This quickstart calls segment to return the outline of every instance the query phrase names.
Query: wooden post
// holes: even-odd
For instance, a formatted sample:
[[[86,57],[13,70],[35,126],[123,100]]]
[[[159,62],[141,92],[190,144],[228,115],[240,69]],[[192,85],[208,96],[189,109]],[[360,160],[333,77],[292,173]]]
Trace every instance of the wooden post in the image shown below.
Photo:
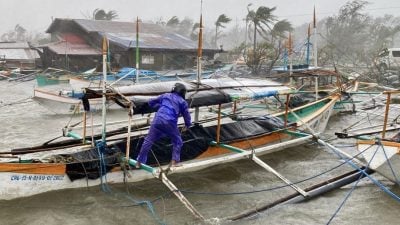
[[[219,104],[218,107],[218,121],[217,121],[218,123],[217,128],[216,141],[219,145],[220,141],[220,137],[221,121],[221,104]]]
[[[90,112],[91,120],[91,139],[92,143],[91,144],[93,148],[95,146],[94,137],[94,125],[93,118],[93,114],[94,113]]]
[[[237,106],[237,102],[235,99],[233,103],[234,104],[233,107],[233,114],[236,114]]]
[[[87,113],[85,110],[83,113],[83,129],[82,140],[83,142],[81,143],[85,144],[86,140],[85,141],[86,133],[86,125],[87,117]]]
[[[338,73],[336,76],[336,83],[338,87],[338,92],[340,93],[341,92],[343,88],[340,76]],[[343,91],[345,91],[344,89]]]
[[[133,115],[132,109],[133,111],[132,106],[132,105],[130,102],[129,107],[129,111],[128,116],[129,114],[128,123],[127,139],[126,150],[126,159],[129,160],[130,150],[130,141],[131,133],[131,129],[132,113]]]
[[[107,61],[108,43],[108,39],[107,41],[106,37],[103,37],[102,59],[103,73],[102,92],[102,142],[105,143],[106,141],[106,92],[107,74]]]
[[[318,76],[316,76],[315,79],[315,99],[317,102],[318,98]]]
[[[383,128],[382,135],[382,139],[386,138],[385,137],[386,130],[388,117],[389,109],[391,98],[391,94],[389,91],[387,94],[387,99],[386,103],[385,114]]]
[[[286,97],[286,101],[285,112],[284,125],[285,129],[287,127],[288,115],[289,106],[290,94],[287,94]]]

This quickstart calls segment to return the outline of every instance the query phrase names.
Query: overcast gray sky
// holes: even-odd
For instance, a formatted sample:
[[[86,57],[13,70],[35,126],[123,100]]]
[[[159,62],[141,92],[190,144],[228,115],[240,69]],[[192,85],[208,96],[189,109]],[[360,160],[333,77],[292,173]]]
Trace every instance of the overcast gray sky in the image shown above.
[[[126,21],[131,21],[137,16],[144,20],[155,20],[160,17],[166,20],[173,16],[177,16],[181,19],[187,17],[198,20],[200,12],[200,0],[0,0],[0,11],[1,19],[0,34],[13,29],[17,23],[30,31],[32,30],[44,32],[51,23],[51,18],[85,18],[85,15],[90,15],[94,9],[99,8],[118,11],[119,20]],[[203,13],[206,26],[211,26],[218,16],[223,13],[229,17],[234,19],[242,20],[245,16],[247,12],[246,8],[249,3],[253,4],[250,8],[254,9],[261,5],[269,7],[277,6],[276,15],[281,19],[288,19],[293,25],[299,25],[311,21],[312,17],[312,11],[315,4],[317,12],[317,17],[321,18],[332,15],[337,14],[339,8],[345,4],[349,0],[203,0]],[[396,16],[400,16],[400,0],[375,0],[367,7],[366,11],[375,16],[381,16],[385,14],[391,14]]]

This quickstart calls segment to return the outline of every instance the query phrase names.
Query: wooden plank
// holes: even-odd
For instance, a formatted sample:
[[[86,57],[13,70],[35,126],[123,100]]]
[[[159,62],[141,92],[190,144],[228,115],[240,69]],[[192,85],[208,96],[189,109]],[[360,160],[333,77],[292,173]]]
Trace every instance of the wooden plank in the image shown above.
[[[271,143],[281,140],[287,139],[290,135],[281,132],[279,133],[272,133],[268,135],[264,135],[259,137],[249,138],[249,140],[245,140],[239,141],[232,143],[230,143],[230,145],[243,149],[248,149],[252,147],[257,147]],[[199,156],[198,155],[197,159],[201,159],[211,157],[228,153],[230,153],[230,151],[224,148],[217,146],[210,146],[207,150]]]
[[[400,143],[396,142],[388,141],[380,141],[381,144],[385,146],[396,147],[400,148]],[[358,139],[357,144],[364,144],[373,145],[377,143],[376,140],[359,140]]]
[[[0,172],[12,172],[16,173],[35,174],[39,174],[58,175],[65,175],[66,171],[66,164],[56,163],[0,163]]]

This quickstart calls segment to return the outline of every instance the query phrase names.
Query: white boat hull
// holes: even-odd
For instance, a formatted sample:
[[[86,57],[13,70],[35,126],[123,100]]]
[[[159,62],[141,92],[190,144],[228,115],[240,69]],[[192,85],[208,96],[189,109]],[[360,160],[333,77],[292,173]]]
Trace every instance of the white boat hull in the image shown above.
[[[369,141],[358,141],[358,151],[363,153],[362,154],[368,165],[369,162],[369,167],[393,182],[400,184],[400,143],[394,142],[382,141],[382,145],[377,144],[373,140]]]
[[[301,119],[297,124],[299,128],[299,129],[303,130],[307,132],[310,132],[309,128],[311,128],[313,133],[318,134],[319,134],[325,131],[328,122],[331,116],[333,115],[334,109],[335,104],[339,98],[339,96],[337,95],[331,98],[335,98],[327,104],[320,108],[316,111],[312,113],[308,116],[301,118]],[[300,109],[302,108],[306,108],[310,105],[315,104],[315,103],[309,103],[309,104],[299,107]],[[285,114],[283,113],[277,113],[279,114],[273,114],[276,116]],[[321,102],[326,100],[324,99],[317,101],[316,103]]]
[[[0,178],[2,181],[2,186],[0,189],[0,200],[8,200],[17,198],[30,196],[50,191],[75,188],[81,188],[89,186],[96,186],[101,184],[100,178],[96,179],[79,179],[71,181],[67,174],[34,174],[24,173],[0,172]],[[233,153],[201,160],[197,159],[184,162],[178,167],[173,168],[169,174],[176,173],[190,172],[206,168],[211,166],[247,158],[251,151],[247,151],[244,153]],[[136,182],[154,178],[159,175],[160,168],[155,168],[155,172],[153,173],[143,170],[139,170],[135,169],[127,171],[128,175],[124,178],[124,172],[119,170],[107,173],[106,175],[107,181],[110,184],[123,183],[125,179],[128,182]],[[278,151],[305,143],[312,139],[311,135],[276,144],[256,149],[255,151],[258,155],[262,155]]]
[[[84,112],[83,104],[82,104],[81,100],[75,98],[63,96],[63,95],[42,89],[36,88],[34,91],[34,95],[33,100],[48,109],[48,110],[57,114],[73,114],[73,113],[77,114]],[[89,99],[90,107],[92,112],[101,111],[102,107],[102,98],[96,99]],[[113,102],[107,105],[108,109],[123,109]]]
[[[72,181],[70,179],[63,169],[54,164],[45,164],[37,163],[31,166],[34,169],[39,169],[39,172],[31,173],[27,173],[21,172],[27,169],[20,169],[25,165],[22,163],[14,163],[10,168],[10,163],[7,165],[0,163],[0,179],[3,181],[0,190],[0,199],[12,199],[20,197],[24,197],[55,190],[74,188],[80,188],[88,186],[95,186],[101,184],[101,179],[96,179],[92,180],[88,179],[79,179]],[[172,172],[176,173],[193,171],[203,169],[211,166],[234,161],[249,157],[252,151],[246,151],[241,153],[227,153],[210,157],[198,159],[182,162],[182,166],[174,168]],[[322,107],[315,110],[307,116],[303,116],[298,124],[299,128],[306,130],[310,127],[314,132],[318,133],[323,132],[332,113],[334,105],[339,96],[334,96],[329,102]],[[312,134],[301,137],[292,137],[285,140],[278,139],[278,142],[272,142],[264,146],[260,146],[254,150],[257,155],[262,155],[278,151],[305,143],[313,138]],[[153,178],[158,175],[160,168],[155,168],[156,172],[152,173],[142,170],[132,170],[128,171],[128,176],[125,178],[123,171],[117,170],[107,173],[107,181],[110,183],[123,183],[125,179],[129,182],[135,182]],[[51,173],[52,169],[46,169],[46,166],[53,167],[57,167],[58,173]],[[16,172],[11,173],[13,167]],[[45,172],[40,171],[43,167]],[[270,137],[270,135],[265,136]]]

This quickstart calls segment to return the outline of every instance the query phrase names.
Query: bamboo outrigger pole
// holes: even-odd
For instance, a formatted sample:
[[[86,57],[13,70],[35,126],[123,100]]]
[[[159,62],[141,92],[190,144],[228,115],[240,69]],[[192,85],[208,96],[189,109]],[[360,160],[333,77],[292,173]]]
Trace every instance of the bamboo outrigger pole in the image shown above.
[[[204,221],[205,219],[202,215],[189,201],[175,185],[170,181],[165,173],[161,168],[159,169],[158,170],[152,167],[145,164],[141,164],[141,169],[152,174],[154,177],[160,179],[165,186],[175,195],[190,212],[197,218]],[[128,161],[128,164],[132,166],[136,166],[137,162],[136,160],[126,158],[124,159]]]
[[[200,212],[197,211],[197,210],[188,200],[166,176],[165,173],[161,173],[160,176],[161,181],[171,190],[174,194],[184,205],[195,217],[203,221],[205,220],[205,219]]]
[[[276,176],[287,184],[291,187],[296,191],[301,194],[301,195],[306,197],[308,195],[307,192],[302,189],[286,178],[281,174],[275,170],[270,166],[266,163],[261,160],[260,158],[255,155],[255,151],[252,151],[252,152],[232,146],[224,144],[220,144],[216,143],[217,146],[224,148],[237,153],[244,154],[248,154],[250,159],[257,164],[262,167],[269,172],[273,173]]]

